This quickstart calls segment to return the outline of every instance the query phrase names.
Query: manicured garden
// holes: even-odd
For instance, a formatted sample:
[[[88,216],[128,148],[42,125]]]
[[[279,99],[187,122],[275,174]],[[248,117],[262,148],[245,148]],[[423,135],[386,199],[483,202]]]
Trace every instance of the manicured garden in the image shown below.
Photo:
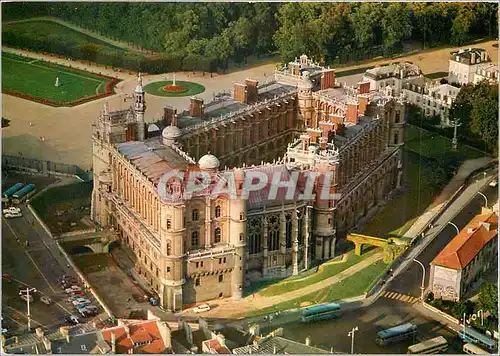
[[[113,94],[113,88],[117,81],[113,78],[94,74],[83,71],[46,62],[32,58],[24,57],[4,52],[2,52],[2,89],[4,93],[39,102],[47,105],[56,106],[72,106],[109,95]],[[56,78],[59,78],[59,86],[56,86]]]
[[[199,94],[205,92],[205,87],[202,85],[197,83],[177,80],[174,86],[173,81],[161,81],[155,82],[148,84],[144,87],[145,92],[154,95],[158,96],[177,97],[190,96]]]
[[[351,276],[341,281],[319,291],[307,294],[301,297],[278,304],[270,307],[251,311],[247,313],[246,317],[251,317],[301,307],[304,303],[311,304],[318,304],[335,301],[355,297],[366,293],[372,288],[374,280],[376,280],[385,273],[389,265],[380,260]]]
[[[284,279],[259,291],[259,295],[264,296],[270,296],[284,294],[313,284],[334,276],[352,266],[360,262],[376,253],[381,253],[381,248],[376,248],[359,256],[355,255],[353,250],[347,253],[345,261],[330,261],[323,264],[319,267],[316,273],[310,274],[310,271],[314,271],[314,269],[307,271],[309,275],[304,276],[304,275],[295,276]]]

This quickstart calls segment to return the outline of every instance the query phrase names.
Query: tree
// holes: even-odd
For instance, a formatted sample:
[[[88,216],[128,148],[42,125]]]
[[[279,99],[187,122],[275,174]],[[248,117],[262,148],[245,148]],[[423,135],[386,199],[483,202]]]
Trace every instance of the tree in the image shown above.
[[[394,49],[402,46],[402,41],[410,38],[412,29],[409,13],[405,3],[392,3],[385,8],[382,21],[382,28],[384,36],[384,47],[387,49]]]
[[[498,141],[498,87],[484,81],[475,85],[469,84],[461,88],[450,110],[450,117],[454,119],[460,119],[463,125],[464,134],[483,141],[489,151],[495,154],[497,153]]]
[[[496,319],[498,319],[498,288],[494,283],[488,282],[483,285],[480,290],[479,295],[479,303],[484,312],[488,311]]]

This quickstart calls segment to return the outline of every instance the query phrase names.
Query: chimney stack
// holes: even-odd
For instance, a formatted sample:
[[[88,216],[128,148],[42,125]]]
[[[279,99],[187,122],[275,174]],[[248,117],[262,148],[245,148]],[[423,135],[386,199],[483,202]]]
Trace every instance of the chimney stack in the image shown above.
[[[258,81],[256,80],[251,79],[247,79],[245,80],[245,84],[247,91],[247,104],[251,104],[258,101]]]
[[[194,97],[190,97],[190,106],[189,115],[192,117],[200,118],[201,120],[204,114],[204,103],[203,99]]]
[[[322,90],[335,87],[335,73],[334,69],[328,69],[330,70],[326,70],[322,73],[320,86]]]
[[[366,81],[367,82],[362,82],[358,83],[359,91],[358,89],[358,94],[365,94],[369,93],[370,89],[370,82]]]
[[[355,103],[348,103],[348,105],[346,121],[350,123],[357,124],[358,122],[358,105]]]
[[[234,100],[235,100],[242,103],[247,103],[247,90],[246,85],[238,83],[235,83],[234,86],[233,96]]]

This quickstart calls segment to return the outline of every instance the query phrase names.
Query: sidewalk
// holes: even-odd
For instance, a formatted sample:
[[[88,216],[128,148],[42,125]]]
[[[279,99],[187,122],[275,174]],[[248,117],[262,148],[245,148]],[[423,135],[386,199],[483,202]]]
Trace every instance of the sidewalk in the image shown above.
[[[217,307],[206,313],[202,316],[213,317],[228,318],[242,316],[249,311],[263,309],[269,307],[288,301],[299,298],[311,293],[322,290],[351,276],[379,260],[383,258],[383,253],[377,253],[361,262],[348,268],[340,273],[332,277],[323,280],[303,288],[298,289],[291,292],[269,297],[263,297],[256,293],[238,301],[233,300],[230,298],[223,299],[219,301]],[[192,312],[188,310],[181,315],[188,315]]]
[[[468,160],[463,163],[454,177],[445,187],[437,198],[433,205],[420,216],[417,220],[406,232],[402,238],[411,240],[421,234],[430,224],[433,220],[450,200],[455,192],[463,185],[470,174],[476,170],[487,165],[492,159],[487,157],[483,157],[472,160]]]

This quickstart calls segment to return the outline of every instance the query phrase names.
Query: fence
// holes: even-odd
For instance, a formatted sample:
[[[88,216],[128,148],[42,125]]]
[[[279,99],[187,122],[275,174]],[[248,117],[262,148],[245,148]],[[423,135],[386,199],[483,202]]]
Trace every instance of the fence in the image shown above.
[[[86,172],[76,165],[60,163],[32,158],[18,156],[2,155],[2,168],[25,171],[34,173],[70,175],[72,176],[85,173]]]

